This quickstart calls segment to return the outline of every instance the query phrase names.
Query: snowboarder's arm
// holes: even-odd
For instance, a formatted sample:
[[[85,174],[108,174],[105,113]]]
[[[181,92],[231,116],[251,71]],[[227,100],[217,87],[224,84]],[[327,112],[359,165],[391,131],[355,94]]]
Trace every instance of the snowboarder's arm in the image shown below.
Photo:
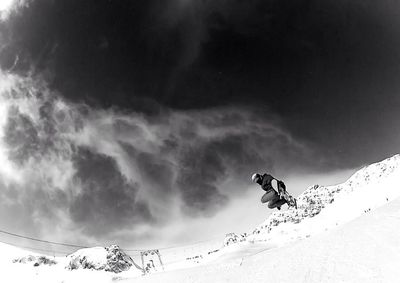
[[[286,189],[286,187],[283,181],[275,179],[276,181],[277,191],[281,198],[282,198],[284,193],[285,193]]]
[[[271,185],[275,191],[279,192],[279,180],[278,180],[274,178],[271,182]]]

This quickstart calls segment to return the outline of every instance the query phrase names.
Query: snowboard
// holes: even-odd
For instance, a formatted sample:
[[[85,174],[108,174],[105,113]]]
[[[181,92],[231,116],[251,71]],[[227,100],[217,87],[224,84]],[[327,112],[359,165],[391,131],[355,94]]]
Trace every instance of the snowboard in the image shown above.
[[[278,192],[281,199],[285,199],[288,205],[297,209],[297,200],[286,191],[286,187],[284,183],[283,182],[278,180]]]

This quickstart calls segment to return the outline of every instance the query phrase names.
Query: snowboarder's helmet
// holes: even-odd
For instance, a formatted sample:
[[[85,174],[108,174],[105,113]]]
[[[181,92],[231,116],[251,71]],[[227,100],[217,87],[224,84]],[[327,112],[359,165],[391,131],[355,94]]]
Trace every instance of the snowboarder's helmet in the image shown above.
[[[254,183],[258,182],[258,181],[261,177],[261,175],[257,173],[256,173],[254,174],[253,174],[251,178]]]

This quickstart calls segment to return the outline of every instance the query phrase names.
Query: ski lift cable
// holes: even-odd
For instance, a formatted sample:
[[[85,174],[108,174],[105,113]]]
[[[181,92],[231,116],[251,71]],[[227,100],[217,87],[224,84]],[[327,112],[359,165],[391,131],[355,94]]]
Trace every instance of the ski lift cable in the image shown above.
[[[144,252],[150,250],[164,250],[181,248],[199,245],[200,244],[208,242],[217,238],[222,238],[220,237],[222,236],[218,235],[213,237],[206,240],[196,242],[184,245],[169,246],[160,248],[137,249],[132,249],[120,248],[123,250],[127,252]],[[88,248],[88,246],[70,244],[50,241],[26,236],[17,234],[2,230],[0,230],[0,233],[6,234],[12,236],[30,240],[49,244],[65,246],[69,247],[82,248]]]
[[[32,250],[47,252],[59,254],[66,254],[64,255],[70,254],[70,252],[55,250],[44,249],[36,248],[28,246],[24,246],[18,245],[11,243],[3,241],[0,240],[1,243],[14,246],[20,248]]]
[[[25,236],[13,233],[1,230],[0,229],[0,233],[1,233],[17,237],[27,239],[34,241],[51,244],[58,245],[73,247],[82,248],[89,248],[86,246],[76,245],[64,243],[61,243],[44,240],[30,237]]]

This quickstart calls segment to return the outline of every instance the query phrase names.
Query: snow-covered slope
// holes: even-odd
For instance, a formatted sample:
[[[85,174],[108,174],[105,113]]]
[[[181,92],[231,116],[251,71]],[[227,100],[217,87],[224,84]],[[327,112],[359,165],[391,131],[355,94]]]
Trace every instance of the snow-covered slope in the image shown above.
[[[281,245],[293,240],[308,237],[349,221],[400,196],[400,155],[396,155],[381,162],[372,164],[361,169],[354,174],[345,182],[341,184],[332,186],[323,186],[315,185],[310,187],[298,197],[298,209],[291,208],[285,211],[276,211],[263,223],[253,231],[253,235],[248,237],[248,241],[265,241],[271,244]]]
[[[375,210],[370,211],[347,223],[315,236],[299,240],[279,248],[262,247],[259,243],[240,243],[235,251],[236,255],[227,260],[222,261],[216,264],[211,264],[190,269],[155,274],[138,278],[121,280],[126,283],[149,282],[188,282],[274,282],[287,283],[302,282],[306,283],[337,282],[367,283],[371,282],[398,282],[400,277],[400,198],[397,199]],[[254,250],[251,254],[244,255],[243,251]]]
[[[246,237],[246,241],[233,241],[225,240],[218,252],[208,255],[206,250],[196,256],[202,257],[198,262],[204,264],[252,254],[267,249],[280,247],[294,241],[314,236],[346,223],[374,209],[383,205],[396,198],[400,197],[400,155],[396,155],[380,162],[369,165],[359,170],[344,183],[332,186],[324,186],[314,185],[305,190],[298,198],[298,209],[292,208],[280,211],[277,210]],[[225,242],[231,242],[227,246]],[[234,240],[235,236],[230,237]]]

